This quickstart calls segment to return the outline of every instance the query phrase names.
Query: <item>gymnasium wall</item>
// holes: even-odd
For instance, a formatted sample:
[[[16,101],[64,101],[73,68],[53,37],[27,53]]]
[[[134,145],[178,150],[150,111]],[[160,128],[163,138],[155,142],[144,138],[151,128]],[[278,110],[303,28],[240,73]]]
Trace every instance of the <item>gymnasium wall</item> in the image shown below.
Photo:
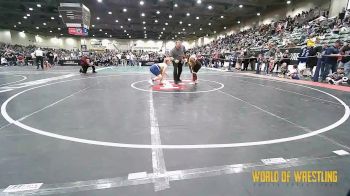
[[[172,49],[175,45],[175,41],[168,41],[156,40],[158,41],[150,40],[145,40],[111,39],[113,38],[105,39],[100,39],[72,37],[53,37],[33,35],[28,33],[15,31],[11,30],[0,30],[0,42],[23,45],[35,45],[39,47],[59,48],[68,49],[80,49],[82,45],[86,45],[88,49],[99,50],[109,49],[111,50],[115,49],[124,51],[127,50],[132,50],[161,51],[168,51]],[[193,41],[184,41],[183,43],[186,48],[192,48],[198,44],[198,39]]]
[[[338,16],[338,15],[343,9],[344,8],[346,9],[347,8],[348,0],[331,0],[331,2],[329,14],[330,17]]]

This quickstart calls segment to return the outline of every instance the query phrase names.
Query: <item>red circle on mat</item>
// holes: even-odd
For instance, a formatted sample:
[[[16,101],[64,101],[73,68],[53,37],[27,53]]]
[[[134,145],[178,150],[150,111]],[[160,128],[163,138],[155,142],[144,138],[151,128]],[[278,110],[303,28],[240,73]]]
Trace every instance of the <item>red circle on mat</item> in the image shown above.
[[[176,84],[172,81],[167,82],[169,83],[162,84],[162,85],[157,82],[156,83],[156,84],[152,86],[152,90],[155,91],[178,91],[189,90],[189,88],[192,84],[193,86],[193,82],[189,80],[184,80],[180,83]]]

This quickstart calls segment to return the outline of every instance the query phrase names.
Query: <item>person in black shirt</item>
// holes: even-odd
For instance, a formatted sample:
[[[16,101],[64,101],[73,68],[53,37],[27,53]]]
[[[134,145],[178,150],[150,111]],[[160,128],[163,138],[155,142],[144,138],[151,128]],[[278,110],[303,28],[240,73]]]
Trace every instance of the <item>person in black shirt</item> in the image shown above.
[[[343,21],[345,17],[346,11],[344,7],[342,10],[343,11],[339,13],[338,17],[343,23]]]
[[[48,57],[48,62],[50,65],[51,67],[54,63],[54,53],[53,55],[52,51],[48,51],[46,55],[47,59]]]

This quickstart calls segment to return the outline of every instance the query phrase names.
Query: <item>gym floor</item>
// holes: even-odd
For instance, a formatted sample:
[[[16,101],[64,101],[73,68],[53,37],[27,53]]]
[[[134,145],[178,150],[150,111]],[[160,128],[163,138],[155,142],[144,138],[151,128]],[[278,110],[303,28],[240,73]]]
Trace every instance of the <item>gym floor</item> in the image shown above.
[[[190,196],[275,195],[346,196],[350,188],[350,151],[349,116],[350,92],[307,85],[232,72],[224,72],[202,69],[199,74],[199,81],[197,85],[191,83],[188,68],[184,68],[182,76],[183,83],[178,86],[152,87],[147,82],[150,78],[147,67],[108,67],[99,69],[97,74],[79,75],[77,67],[55,67],[46,71],[38,71],[32,67],[0,67],[0,82],[1,116],[0,123],[0,195],[72,195],[76,196],[99,195],[138,195]],[[253,183],[252,174],[253,170],[336,170],[338,174],[338,183],[307,183],[303,184],[263,183]],[[8,192],[6,188],[12,185],[31,184],[40,183],[38,189]],[[167,73],[172,76],[172,69]]]

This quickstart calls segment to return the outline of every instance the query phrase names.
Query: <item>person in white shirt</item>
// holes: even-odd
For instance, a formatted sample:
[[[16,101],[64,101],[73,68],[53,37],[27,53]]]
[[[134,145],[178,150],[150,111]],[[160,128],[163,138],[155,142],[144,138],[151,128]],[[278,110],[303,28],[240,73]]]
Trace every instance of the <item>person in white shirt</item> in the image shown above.
[[[43,55],[44,57],[43,51],[39,48],[34,52],[36,59],[37,69],[39,69],[39,63],[40,61],[41,68],[44,69],[44,65],[42,64],[44,64],[43,59]]]

